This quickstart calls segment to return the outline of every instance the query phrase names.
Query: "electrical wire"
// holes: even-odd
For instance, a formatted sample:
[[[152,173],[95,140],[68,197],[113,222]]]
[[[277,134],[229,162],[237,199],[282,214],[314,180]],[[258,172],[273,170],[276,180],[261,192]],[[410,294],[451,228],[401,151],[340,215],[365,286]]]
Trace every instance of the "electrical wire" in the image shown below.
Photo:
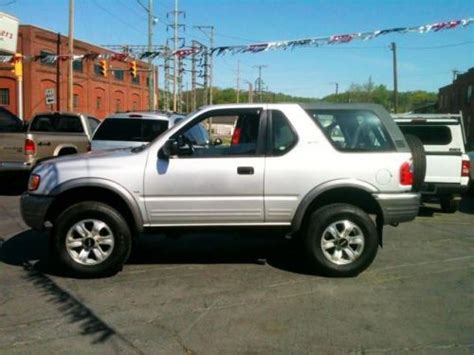
[[[108,14],[112,17],[113,17],[118,21],[132,29],[140,33],[143,33],[143,31],[138,29],[138,28],[123,20],[111,12],[105,7],[99,4],[97,0],[93,0],[93,3],[99,8]]]
[[[417,47],[413,47],[407,46],[409,47],[402,46],[397,47],[401,49],[418,50],[426,50],[444,48],[448,48],[466,45],[474,43],[474,41],[465,41],[463,42],[462,42],[451,44],[437,46]]]

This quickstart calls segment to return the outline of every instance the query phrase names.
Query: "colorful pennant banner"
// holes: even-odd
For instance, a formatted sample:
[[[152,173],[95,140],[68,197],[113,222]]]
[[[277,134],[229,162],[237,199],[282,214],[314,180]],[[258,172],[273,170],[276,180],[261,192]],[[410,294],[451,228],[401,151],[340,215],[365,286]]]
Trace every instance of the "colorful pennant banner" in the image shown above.
[[[276,41],[265,43],[260,43],[244,45],[224,46],[215,47],[210,50],[211,55],[218,55],[244,53],[257,53],[265,51],[281,49],[285,50],[304,47],[319,47],[325,45],[345,44],[357,40],[368,40],[394,33],[400,34],[409,33],[422,33],[435,32],[469,26],[474,23],[474,18],[469,18],[465,19],[448,21],[419,26],[407,27],[400,27],[375,31],[333,35],[325,37],[321,37],[293,40]],[[62,55],[46,54],[31,56],[27,55],[21,57],[23,61],[40,61],[44,63],[53,64],[60,60],[64,61],[71,58],[75,61],[104,59],[114,61],[120,61],[125,62],[129,60],[154,58],[161,57],[172,57],[176,56],[181,59],[191,56],[207,52],[206,47],[185,47],[173,51],[169,50],[150,51],[146,51],[136,55],[124,53],[109,53],[99,54],[93,53],[77,55],[70,55],[66,54]],[[14,62],[20,59],[18,55],[2,55],[0,58],[0,63]]]
[[[467,19],[447,21],[427,25],[408,27],[402,27],[366,32],[332,35],[332,36],[293,40],[288,40],[245,45],[225,46],[216,47],[211,50],[212,54],[221,55],[226,54],[249,53],[255,53],[272,50],[280,49],[284,50],[305,47],[319,47],[325,45],[343,44],[351,42],[354,40],[368,40],[385,35],[396,33],[400,34],[409,33],[420,33],[437,32],[443,30],[453,29],[460,26],[465,27],[474,23],[474,18],[467,18]]]

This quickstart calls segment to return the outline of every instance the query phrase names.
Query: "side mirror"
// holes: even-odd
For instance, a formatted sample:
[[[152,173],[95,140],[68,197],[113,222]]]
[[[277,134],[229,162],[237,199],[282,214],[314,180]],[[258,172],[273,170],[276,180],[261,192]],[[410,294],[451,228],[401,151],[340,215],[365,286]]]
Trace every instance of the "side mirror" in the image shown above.
[[[178,155],[178,143],[176,139],[170,139],[165,142],[165,143],[160,151],[162,153],[161,156],[158,157],[167,158],[171,156],[175,156]]]
[[[223,142],[221,138],[217,137],[213,142],[213,145],[216,146],[222,145]]]

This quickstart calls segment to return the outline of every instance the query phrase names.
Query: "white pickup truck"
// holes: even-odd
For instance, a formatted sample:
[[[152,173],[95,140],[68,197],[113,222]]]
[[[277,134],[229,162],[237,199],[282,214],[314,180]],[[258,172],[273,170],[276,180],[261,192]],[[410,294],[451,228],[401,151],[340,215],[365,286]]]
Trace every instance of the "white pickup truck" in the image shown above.
[[[392,116],[404,134],[417,136],[423,143],[426,155],[426,171],[425,182],[422,188],[422,193],[424,201],[438,198],[443,212],[452,213],[457,211],[461,193],[467,190],[469,184],[470,164],[469,158],[465,151],[465,137],[462,114],[402,114]]]

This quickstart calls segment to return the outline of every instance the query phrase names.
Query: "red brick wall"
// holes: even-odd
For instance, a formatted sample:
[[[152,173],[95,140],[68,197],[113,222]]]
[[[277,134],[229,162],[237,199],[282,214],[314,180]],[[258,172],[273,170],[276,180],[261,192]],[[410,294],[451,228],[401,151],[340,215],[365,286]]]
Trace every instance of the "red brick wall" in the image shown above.
[[[108,61],[110,68],[125,69],[123,81],[115,79],[113,73],[109,72],[106,78],[94,73],[94,64],[98,64],[98,60],[83,60],[83,73],[74,71],[74,93],[77,97],[78,106],[73,110],[95,116],[102,119],[118,109],[122,111],[129,110],[148,110],[148,91],[146,78],[147,72],[139,72],[140,84],[132,84],[130,75],[128,71],[129,63],[114,61]],[[67,61],[60,61],[59,66],[60,77],[59,82],[59,102],[53,107],[47,107],[45,100],[45,90],[49,88],[57,89],[57,66],[41,64],[39,60],[36,62],[24,62],[24,119],[30,119],[35,113],[60,109],[65,112],[67,108]],[[57,34],[34,26],[22,25],[19,32],[18,52],[24,55],[39,55],[41,51],[47,51],[53,54],[57,54]],[[16,81],[12,73],[3,69],[0,73],[0,88],[10,88],[10,104],[5,107],[17,114],[17,106]],[[103,48],[80,41],[74,41],[74,54],[99,53],[114,53]],[[61,36],[60,53],[64,54],[68,53],[67,37]],[[145,62],[138,61],[138,68],[143,70],[148,68]],[[3,63],[3,67],[9,66]]]

